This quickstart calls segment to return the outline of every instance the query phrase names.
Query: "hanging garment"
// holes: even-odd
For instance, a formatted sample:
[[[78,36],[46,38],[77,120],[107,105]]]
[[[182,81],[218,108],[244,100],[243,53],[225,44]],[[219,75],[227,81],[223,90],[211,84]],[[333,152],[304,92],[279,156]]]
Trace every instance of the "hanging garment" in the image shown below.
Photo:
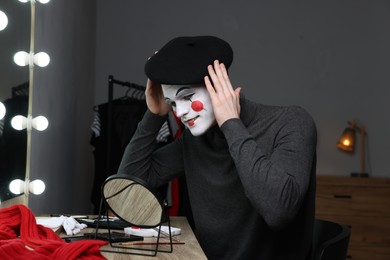
[[[147,109],[144,92],[132,89],[126,93],[125,97],[120,98],[112,101],[112,116],[111,141],[108,145],[108,103],[99,105],[94,108],[95,113],[92,125],[91,124],[92,135],[90,143],[94,148],[93,152],[94,156],[95,173],[91,200],[94,206],[94,213],[98,215],[101,196],[101,186],[108,176],[117,173],[118,168],[125,149],[127,145],[130,141],[138,125]],[[180,122],[175,119],[174,114],[169,112],[168,119],[161,128],[156,138],[157,142],[162,146],[172,141],[173,136],[177,135],[180,131]],[[159,193],[166,198],[169,206],[174,208],[171,215],[177,215],[178,202],[173,203],[173,199],[177,201],[178,197],[176,193],[171,196],[171,187],[176,188],[177,184],[172,185],[168,185],[158,188]],[[110,163],[107,160],[107,148],[110,144]]]
[[[116,174],[125,148],[129,142],[135,131],[139,121],[141,120],[147,108],[145,100],[141,100],[132,98],[113,100],[112,105],[111,143],[108,144],[108,102],[95,107],[95,117],[92,127],[91,125],[92,134],[90,143],[94,148],[93,152],[94,160],[94,179],[91,200],[94,205],[94,213],[98,213],[101,196],[101,186],[108,176]],[[107,148],[110,144],[110,149],[111,153],[110,158],[110,162],[107,161]]]
[[[27,135],[27,130],[15,130],[11,125],[12,118],[17,115],[27,115],[28,103],[28,96],[22,96],[15,96],[6,100],[3,102],[7,110],[5,117],[1,120],[1,124],[3,127],[0,132],[1,133],[0,138],[0,200],[5,201],[16,196],[10,192],[9,187],[10,182],[15,179],[24,179],[26,168]]]

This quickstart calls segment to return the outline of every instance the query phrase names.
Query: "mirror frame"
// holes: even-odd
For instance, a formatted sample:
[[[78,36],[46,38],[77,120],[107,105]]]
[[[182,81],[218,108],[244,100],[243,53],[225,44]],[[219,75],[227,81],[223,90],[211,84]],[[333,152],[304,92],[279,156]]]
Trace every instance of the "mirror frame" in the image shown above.
[[[167,202],[156,190],[141,179],[127,174],[115,174],[108,177],[102,185],[102,197],[108,210],[112,211],[112,213],[120,219],[134,226],[142,228],[151,228],[159,226],[162,223],[166,221],[167,215]],[[132,211],[133,208],[138,211],[135,216],[132,212],[130,215],[124,212],[123,211]],[[118,196],[119,202],[113,202],[113,196]],[[118,209],[118,204],[123,205],[121,209]],[[157,214],[157,216],[151,216],[148,214]],[[135,219],[130,219],[131,217],[135,217]],[[159,213],[154,211],[159,210]],[[114,191],[112,185],[114,185]]]
[[[109,240],[111,247],[117,249],[115,250],[102,249],[103,252],[150,256],[156,256],[157,252],[172,253],[173,251],[171,227],[167,207],[167,203],[154,188],[150,187],[145,181],[136,177],[126,174],[115,174],[108,177],[102,185],[102,199],[107,207],[106,212],[106,217],[108,226]],[[127,246],[117,245],[111,240],[110,221],[108,217],[108,210],[111,210],[114,215],[132,226],[143,228],[157,228],[158,230],[157,240],[154,248],[146,248],[134,246]],[[121,210],[132,210],[131,206],[140,203],[147,202],[136,209],[137,210],[149,212],[148,207],[152,212],[159,209],[159,220],[152,224],[136,223],[119,213],[110,206],[110,200],[116,197],[119,199],[119,206],[116,201],[116,206],[125,207]],[[170,247],[167,249],[159,249],[161,233],[162,233],[161,227],[163,222],[168,222],[168,234]],[[141,219],[145,216],[149,217],[142,212],[135,218]],[[133,196],[135,199],[133,202],[129,203],[129,197]],[[145,195],[148,196],[147,201],[142,200]],[[95,236],[98,234],[98,228],[97,226]],[[151,201],[155,205],[149,205]],[[122,249],[124,251],[118,251],[118,249]],[[146,252],[142,254],[140,251]]]

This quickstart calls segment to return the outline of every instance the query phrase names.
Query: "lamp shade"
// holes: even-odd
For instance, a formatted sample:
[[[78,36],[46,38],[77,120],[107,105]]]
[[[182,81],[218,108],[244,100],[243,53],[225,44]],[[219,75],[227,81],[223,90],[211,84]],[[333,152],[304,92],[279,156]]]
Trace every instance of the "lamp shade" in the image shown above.
[[[365,151],[365,137],[367,133],[363,124],[357,124],[355,120],[348,122],[348,126],[344,130],[342,134],[337,143],[337,147],[341,150],[346,152],[353,153],[355,148],[356,140],[356,133],[360,134],[360,140],[361,142],[359,146],[360,150],[360,172],[352,172],[350,176],[368,177],[368,174],[365,169],[365,158],[366,160]]]
[[[346,127],[343,132],[338,142],[337,143],[337,147],[342,150],[348,152],[354,152],[355,143],[356,137],[356,129],[353,127]]]

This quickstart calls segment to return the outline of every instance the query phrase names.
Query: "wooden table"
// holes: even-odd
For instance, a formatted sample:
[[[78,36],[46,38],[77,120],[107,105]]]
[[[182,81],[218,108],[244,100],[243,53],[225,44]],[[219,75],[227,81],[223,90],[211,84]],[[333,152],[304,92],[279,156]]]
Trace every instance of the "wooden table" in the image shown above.
[[[112,249],[110,245],[102,247],[102,254],[108,259],[113,259],[117,260],[126,259],[180,259],[196,259],[198,260],[207,259],[196,238],[186,218],[184,217],[171,217],[171,226],[181,228],[181,234],[173,237],[173,239],[186,243],[184,244],[173,244],[173,253],[157,252],[156,257],[116,253],[104,252],[105,249],[112,250],[124,250],[120,249],[113,248]],[[160,245],[159,249],[160,248],[164,250],[169,249],[170,245]],[[157,240],[154,238],[145,238],[144,242],[153,241]],[[85,229],[81,232],[92,232],[96,229]],[[128,252],[144,252],[142,251],[138,251],[132,250]],[[60,234],[61,237],[64,234]],[[147,247],[143,245],[142,247]]]

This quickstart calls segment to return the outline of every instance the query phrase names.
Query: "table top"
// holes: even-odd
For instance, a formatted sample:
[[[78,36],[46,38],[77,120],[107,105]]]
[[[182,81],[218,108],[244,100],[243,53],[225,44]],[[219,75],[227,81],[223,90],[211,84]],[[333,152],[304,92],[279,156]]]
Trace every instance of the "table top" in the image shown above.
[[[108,252],[104,252],[104,250],[117,251],[124,251],[132,253],[142,253],[151,254],[154,252],[143,251],[131,249],[123,249],[113,248],[109,245],[102,247],[102,252],[103,256],[110,260],[113,259],[117,260],[126,259],[201,259],[207,259],[196,238],[186,218],[184,217],[170,217],[171,227],[176,227],[181,228],[181,234],[176,236],[172,236],[173,242],[177,241],[184,242],[184,244],[173,244],[173,253],[157,252],[157,256],[145,256],[130,254],[116,253]],[[137,245],[133,247],[141,248],[154,249],[156,246],[144,245]],[[169,250],[171,245],[159,245],[159,249],[164,250]],[[145,238],[143,242],[152,242],[156,241],[156,238]],[[87,228],[81,231],[83,232],[92,232],[96,229]],[[169,240],[166,238],[160,238],[161,243]]]

